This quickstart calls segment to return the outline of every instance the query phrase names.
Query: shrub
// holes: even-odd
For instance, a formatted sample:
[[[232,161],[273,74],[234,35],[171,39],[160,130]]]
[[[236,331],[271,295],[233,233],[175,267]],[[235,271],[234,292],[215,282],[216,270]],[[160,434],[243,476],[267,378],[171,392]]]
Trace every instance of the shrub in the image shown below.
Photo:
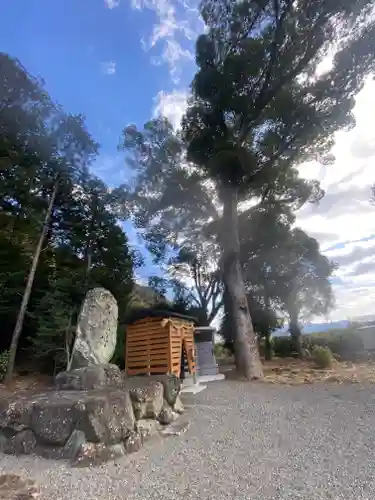
[[[357,359],[358,355],[364,352],[364,345],[361,336],[353,330],[350,329],[346,330],[334,330],[322,333],[317,333],[309,335],[302,335],[301,339],[302,347],[312,352],[315,346],[324,347],[329,349],[334,357],[344,361],[349,361]],[[293,348],[290,335],[283,337],[272,337],[273,347],[276,356],[285,358],[293,356]]]
[[[216,358],[227,358],[231,356],[233,354],[222,344],[215,344],[214,347],[214,353]]]
[[[333,362],[333,358],[331,350],[329,348],[320,346],[315,346],[312,351],[312,356],[314,361],[318,368],[325,369],[329,368],[331,367]]]
[[[125,370],[125,358],[126,336],[126,325],[119,325],[117,331],[117,340],[115,350],[111,362],[117,365],[121,370]]]
[[[273,351],[275,355],[275,356],[283,358],[288,357],[292,357],[293,349],[292,340],[291,342],[291,337],[287,336],[288,337],[273,337],[272,339]]]
[[[9,360],[9,352],[7,349],[0,354],[0,380],[2,380],[4,378],[7,368]]]

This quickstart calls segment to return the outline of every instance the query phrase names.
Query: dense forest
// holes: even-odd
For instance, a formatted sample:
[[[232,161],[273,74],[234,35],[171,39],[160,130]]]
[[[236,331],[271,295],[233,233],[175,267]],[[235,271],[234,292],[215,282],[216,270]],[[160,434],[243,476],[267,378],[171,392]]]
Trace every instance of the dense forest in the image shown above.
[[[65,363],[65,335],[73,329],[82,299],[89,288],[98,285],[108,288],[119,302],[120,320],[125,313],[133,285],[134,268],[139,258],[129,246],[126,235],[118,222],[111,204],[110,193],[105,183],[90,173],[90,166],[98,155],[99,147],[88,131],[83,117],[68,114],[48,95],[42,82],[29,75],[21,63],[5,54],[0,54],[0,259],[0,322],[1,326],[0,351],[8,348],[19,315],[27,281],[34,262],[37,266],[21,330],[20,352],[24,361],[36,361],[50,370],[58,368]]]

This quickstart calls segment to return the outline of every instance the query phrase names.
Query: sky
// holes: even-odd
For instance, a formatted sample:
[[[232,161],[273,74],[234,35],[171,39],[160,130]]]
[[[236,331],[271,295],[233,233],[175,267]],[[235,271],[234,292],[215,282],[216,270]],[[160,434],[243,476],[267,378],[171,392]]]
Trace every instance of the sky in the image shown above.
[[[195,71],[194,46],[197,35],[203,31],[203,25],[199,18],[196,0],[2,0],[2,28],[0,32],[0,50],[18,58],[30,73],[43,78],[47,89],[53,99],[63,105],[67,112],[84,113],[90,133],[101,145],[100,156],[92,169],[112,188],[126,179],[127,174],[122,154],[117,149],[122,129],[133,122],[139,126],[157,114],[165,115],[177,126],[185,108],[189,85]],[[340,265],[333,282],[337,305],[329,319],[345,319],[375,313],[375,207],[370,204],[371,186],[375,182],[375,82],[369,79],[357,97],[355,111],[357,125],[351,132],[337,132],[334,149],[335,163],[327,167],[316,164],[301,165],[301,176],[319,180],[327,193],[318,206],[308,204],[298,212],[297,224],[320,242],[322,251]],[[139,271],[139,278],[144,281],[148,275],[159,272],[146,253],[145,267]],[[132,225],[127,223],[125,228],[131,243],[144,251],[141,241]]]

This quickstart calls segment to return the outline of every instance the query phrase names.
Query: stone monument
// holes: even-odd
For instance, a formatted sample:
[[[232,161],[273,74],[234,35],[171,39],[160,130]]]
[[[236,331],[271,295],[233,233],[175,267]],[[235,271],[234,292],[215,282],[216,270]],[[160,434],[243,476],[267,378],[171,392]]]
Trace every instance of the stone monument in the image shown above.
[[[94,364],[104,364],[109,363],[114,353],[117,337],[118,306],[116,300],[110,292],[103,288],[94,288],[88,292],[82,305],[78,320],[75,339],[69,363],[67,369],[69,370],[83,367]]]
[[[117,336],[117,328],[118,308],[116,300],[110,292],[103,288],[94,288],[88,292],[82,305],[78,320],[75,339],[67,370],[58,374],[55,381],[57,388],[64,390],[91,390],[108,386],[120,388],[123,386],[123,377],[118,367],[110,363],[116,346]]]
[[[218,367],[214,353],[214,336],[217,329],[210,327],[197,327],[195,330],[195,338],[197,358],[197,373],[199,377],[206,376],[216,376],[218,373]]]
[[[0,399],[0,451],[7,454],[33,454],[52,459],[67,459],[75,466],[97,465],[105,461],[114,459],[138,450],[144,441],[156,433],[170,433],[169,427],[183,411],[183,406],[179,398],[180,382],[176,377],[165,375],[161,377],[142,377],[125,380],[119,368],[110,362],[114,352],[117,336],[117,303],[110,292],[101,287],[89,291],[82,306],[78,321],[76,337],[67,371],[59,373],[55,379],[56,390],[38,394],[15,394],[10,398]],[[15,482],[14,478],[8,478],[6,484],[10,496]],[[178,432],[187,428],[188,423],[180,424]]]

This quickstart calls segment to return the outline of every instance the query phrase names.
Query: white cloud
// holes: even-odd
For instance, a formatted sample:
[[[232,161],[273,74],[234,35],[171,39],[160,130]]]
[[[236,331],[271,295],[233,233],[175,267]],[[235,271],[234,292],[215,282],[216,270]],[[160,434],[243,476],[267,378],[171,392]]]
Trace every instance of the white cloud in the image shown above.
[[[162,54],[158,56],[154,56],[151,60],[154,65],[160,65],[166,62],[168,63],[171,78],[174,84],[178,84],[180,80],[181,72],[181,65],[183,60],[188,61],[192,61],[194,58],[193,54],[188,50],[184,50],[178,42],[174,38],[166,40]]]
[[[356,119],[356,127],[348,132],[338,132],[333,150],[336,160],[332,166],[324,166],[314,163],[300,167],[303,177],[319,179],[326,192],[325,196],[318,206],[307,205],[298,213],[297,224],[318,240],[327,256],[340,264],[334,283],[337,306],[331,317],[339,319],[373,313],[375,298],[375,207],[370,203],[371,187],[375,182],[375,130],[373,126],[375,122],[375,81],[369,78],[357,97],[354,111]]]
[[[307,178],[320,180],[326,194],[319,205],[307,205],[297,214],[297,224],[318,240],[324,253],[330,258],[340,264],[334,283],[337,307],[331,314],[331,319],[341,319],[373,313],[375,301],[375,207],[370,203],[371,185],[375,183],[375,127],[375,82],[369,79],[357,97],[354,111],[357,123],[355,128],[348,132],[338,132],[333,150],[336,158],[334,165],[326,166],[316,163],[311,163],[301,167],[301,174]],[[175,90],[170,93],[160,91],[155,99],[154,116],[161,115],[166,116],[177,129],[180,125],[181,118],[186,108],[188,93],[182,90]]]
[[[203,24],[200,18],[198,8],[198,0],[131,0],[132,9],[141,10],[146,9],[150,10],[155,14],[156,20],[151,31],[151,35],[147,36],[147,40],[141,38],[141,43],[145,51],[155,50],[157,45],[161,45],[161,50],[151,57],[154,64],[167,64],[169,69],[172,80],[175,84],[179,82],[183,63],[194,60],[194,44],[198,34],[203,30]]]
[[[107,8],[112,9],[119,6],[120,4],[120,0],[104,0],[104,2]]]
[[[114,75],[116,72],[116,62],[112,61],[101,62],[101,70],[104,74],[109,75]]]
[[[175,129],[178,129],[180,126],[182,117],[186,109],[187,104],[188,92],[183,90],[174,90],[173,92],[169,93],[162,91],[159,92],[155,99],[154,117],[161,115],[166,117],[171,122]]]
[[[337,302],[337,308],[331,315],[332,319],[339,319],[373,313],[375,298],[375,207],[370,204],[371,185],[375,183],[375,95],[375,82],[369,79],[357,97],[354,111],[356,118],[356,127],[349,132],[337,132],[333,152],[336,158],[334,165],[326,166],[316,163],[311,163],[301,167],[301,174],[307,178],[320,180],[322,187],[326,190],[326,195],[318,206],[308,204],[298,213],[297,224],[318,240],[323,251],[331,258],[340,262],[341,266],[337,272],[334,286]],[[196,0],[132,0],[133,9],[150,9],[155,13],[157,20],[149,40],[143,42],[146,51],[161,43],[163,49],[152,61],[157,64],[168,63],[172,78],[177,83],[181,70],[181,63],[192,60],[193,48],[193,41],[197,34],[203,31],[203,24],[199,19]],[[188,91],[176,89],[171,92],[160,91],[155,99],[154,116],[163,115],[169,119],[175,128],[179,128],[182,116],[186,108]],[[329,70],[332,63],[334,48],[327,55],[317,69],[317,73],[321,74]],[[183,36],[185,44],[183,49],[181,40]],[[194,70],[189,68],[190,78]]]

